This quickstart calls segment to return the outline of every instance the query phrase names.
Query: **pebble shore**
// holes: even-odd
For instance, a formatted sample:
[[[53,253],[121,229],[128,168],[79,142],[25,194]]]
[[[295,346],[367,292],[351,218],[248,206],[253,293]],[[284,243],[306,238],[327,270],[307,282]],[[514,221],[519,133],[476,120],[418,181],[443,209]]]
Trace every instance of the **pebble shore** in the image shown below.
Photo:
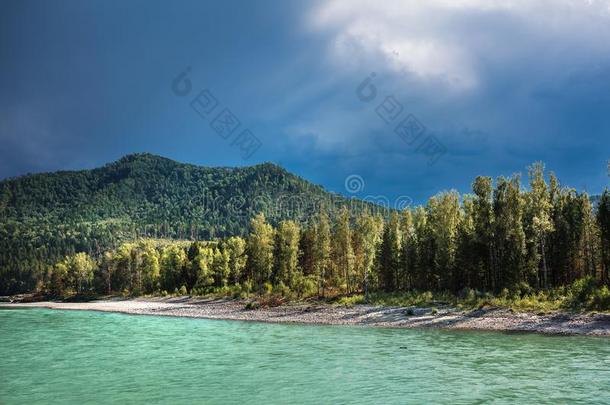
[[[185,297],[164,298],[110,299],[79,303],[60,302],[0,303],[0,307],[39,307],[62,310],[91,310],[140,315],[151,315],[264,322],[335,325],[347,325],[404,328],[432,328],[518,332],[533,332],[545,334],[568,335],[610,336],[610,314],[570,314],[564,313],[544,314],[516,313],[506,309],[491,308],[465,312],[452,308],[441,308],[433,311],[428,308],[385,307],[361,305],[350,307],[322,304],[286,304],[278,307],[251,309],[246,309],[246,300],[236,300],[200,299]]]

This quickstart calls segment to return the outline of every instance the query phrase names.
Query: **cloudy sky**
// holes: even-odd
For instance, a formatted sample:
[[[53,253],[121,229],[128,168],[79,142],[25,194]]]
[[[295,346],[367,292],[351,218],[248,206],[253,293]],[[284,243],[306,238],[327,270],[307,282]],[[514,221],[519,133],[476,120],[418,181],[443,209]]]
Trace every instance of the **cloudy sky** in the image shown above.
[[[96,167],[132,152],[151,152],[181,161],[212,166],[239,166],[271,161],[331,190],[345,193],[345,177],[358,174],[365,183],[356,195],[411,196],[416,203],[439,191],[454,188],[466,193],[475,175],[501,176],[524,171],[528,164],[542,159],[566,184],[595,194],[608,185],[606,162],[610,157],[610,1],[581,0],[497,1],[476,0],[378,1],[346,0],[314,1],[164,1],[0,0],[0,178],[35,172]],[[261,146],[245,159],[242,131],[248,129]],[[217,117],[224,118],[229,110],[232,124],[221,130],[210,123]],[[413,124],[401,135],[397,129],[403,122]]]

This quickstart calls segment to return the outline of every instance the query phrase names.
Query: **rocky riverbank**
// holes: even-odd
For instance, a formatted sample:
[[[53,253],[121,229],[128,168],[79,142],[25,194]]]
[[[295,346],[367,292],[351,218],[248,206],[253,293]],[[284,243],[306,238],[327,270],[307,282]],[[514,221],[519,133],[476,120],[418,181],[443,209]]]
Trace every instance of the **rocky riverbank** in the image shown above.
[[[436,309],[422,308],[386,307],[359,305],[350,307],[322,304],[287,304],[275,307],[247,309],[247,301],[237,300],[202,299],[183,297],[181,298],[151,298],[125,299],[117,298],[78,303],[58,302],[0,303],[0,307],[8,308],[21,307],[40,307],[63,310],[89,310],[124,313],[138,315],[152,315],[281,323],[290,323],[408,328],[433,328],[519,332],[532,332],[548,334],[610,336],[610,314],[579,314],[563,313],[543,314],[517,313],[506,309],[490,308],[472,311],[462,311],[451,307]]]

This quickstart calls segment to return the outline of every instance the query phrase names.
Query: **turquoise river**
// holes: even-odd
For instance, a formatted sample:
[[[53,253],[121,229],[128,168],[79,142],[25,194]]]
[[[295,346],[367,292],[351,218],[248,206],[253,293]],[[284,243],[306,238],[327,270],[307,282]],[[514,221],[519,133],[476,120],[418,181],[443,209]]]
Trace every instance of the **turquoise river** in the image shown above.
[[[377,404],[547,403],[551,404],[588,403],[610,404],[610,339],[590,337],[558,337],[524,334],[430,330],[409,330],[332,326],[311,326],[128,315],[82,311],[59,311],[40,309],[0,309],[0,404],[170,403],[223,404],[342,404],[346,403]]]

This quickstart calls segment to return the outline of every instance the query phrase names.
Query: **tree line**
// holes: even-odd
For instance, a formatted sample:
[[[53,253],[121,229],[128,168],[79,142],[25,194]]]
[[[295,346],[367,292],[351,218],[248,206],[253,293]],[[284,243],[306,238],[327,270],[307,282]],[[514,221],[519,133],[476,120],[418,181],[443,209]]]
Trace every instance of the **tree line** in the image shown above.
[[[291,220],[284,220],[273,226],[261,212],[251,219],[247,237],[235,236],[218,240],[159,244],[146,240],[127,243],[94,259],[83,253],[69,256],[49,268],[41,286],[58,295],[66,289],[83,292],[87,288],[102,292],[125,291],[137,294],[159,292],[250,294],[274,292],[299,296],[323,296],[373,291],[393,292],[414,290],[459,291],[466,288],[497,293],[505,289],[545,289],[568,285],[586,276],[606,284],[610,284],[610,192],[606,189],[595,208],[587,194],[562,186],[552,172],[547,176],[540,162],[528,167],[528,188],[522,186],[520,175],[495,179],[479,176],[473,181],[471,194],[461,195],[455,191],[442,192],[429,199],[426,205],[393,212],[387,217],[364,210],[355,214],[345,206],[334,216],[322,207],[305,226]]]

